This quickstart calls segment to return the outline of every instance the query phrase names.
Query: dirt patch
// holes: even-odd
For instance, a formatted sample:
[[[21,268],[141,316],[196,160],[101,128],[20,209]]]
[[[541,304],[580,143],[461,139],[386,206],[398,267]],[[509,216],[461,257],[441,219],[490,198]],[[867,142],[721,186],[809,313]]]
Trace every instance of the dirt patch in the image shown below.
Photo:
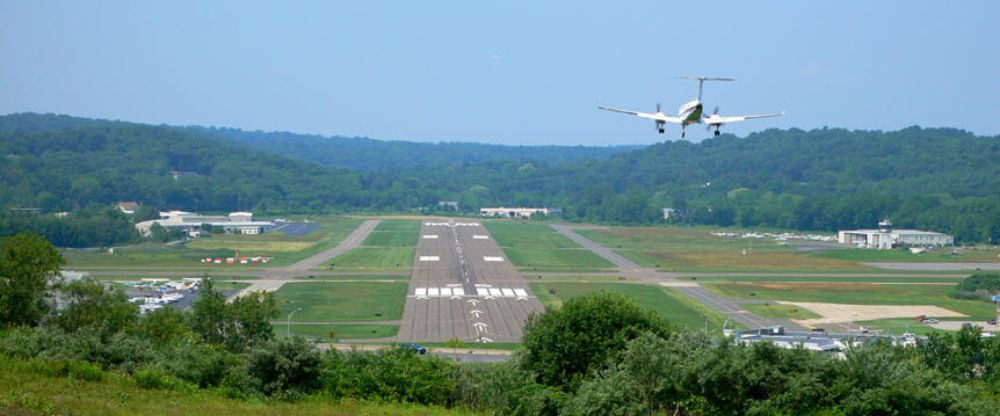
[[[792,305],[814,312],[822,318],[798,320],[794,321],[803,325],[812,326],[835,323],[852,322],[899,318],[914,318],[920,315],[926,315],[930,317],[965,317],[966,315],[940,307],[931,305],[859,305],[843,304],[796,302],[788,302],[782,301],[777,303]]]

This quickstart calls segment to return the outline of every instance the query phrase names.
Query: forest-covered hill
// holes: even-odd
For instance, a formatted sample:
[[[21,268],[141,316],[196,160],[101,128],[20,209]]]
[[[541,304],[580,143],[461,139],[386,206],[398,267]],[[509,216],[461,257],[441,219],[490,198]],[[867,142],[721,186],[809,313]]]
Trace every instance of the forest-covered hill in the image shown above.
[[[393,170],[438,164],[473,163],[502,160],[535,160],[553,163],[575,161],[584,159],[603,160],[611,156],[643,147],[630,145],[597,147],[591,146],[516,146],[462,142],[421,143],[396,140],[386,141],[360,137],[351,137],[307,135],[284,132],[245,131],[241,129],[189,127],[193,131],[224,139],[235,144],[284,156],[294,159],[323,165],[364,171]]]
[[[847,227],[872,227],[880,217],[889,217],[900,227],[916,227],[952,233],[963,241],[1000,241],[1000,137],[980,137],[961,130],[909,128],[892,132],[838,130],[768,130],[742,138],[726,135],[700,142],[667,142],[614,155],[615,148],[512,147],[459,143],[434,145],[361,139],[354,145],[330,145],[322,138],[230,130],[161,126],[35,114],[0,116],[0,207],[31,206],[53,211],[80,208],[92,203],[109,204],[119,200],[135,200],[162,208],[221,211],[243,209],[276,214],[341,210],[402,210],[434,205],[439,199],[456,199],[467,213],[487,205],[562,206],[567,219],[635,224],[661,222],[660,208],[671,207],[680,210],[679,221],[702,224],[778,227],[829,231]],[[262,145],[268,140],[316,143],[316,164],[282,146]],[[325,165],[348,164],[336,160],[351,160],[366,167],[350,170]],[[171,171],[192,172],[193,176],[172,177]]]

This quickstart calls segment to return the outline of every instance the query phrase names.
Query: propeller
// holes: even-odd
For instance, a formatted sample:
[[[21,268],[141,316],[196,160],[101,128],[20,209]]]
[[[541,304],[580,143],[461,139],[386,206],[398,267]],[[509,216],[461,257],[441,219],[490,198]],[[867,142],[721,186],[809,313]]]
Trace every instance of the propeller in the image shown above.
[[[713,108],[715,109],[711,115],[714,116],[718,115],[721,107],[717,106]],[[711,124],[706,124],[706,132],[709,131],[710,131],[715,127]]]

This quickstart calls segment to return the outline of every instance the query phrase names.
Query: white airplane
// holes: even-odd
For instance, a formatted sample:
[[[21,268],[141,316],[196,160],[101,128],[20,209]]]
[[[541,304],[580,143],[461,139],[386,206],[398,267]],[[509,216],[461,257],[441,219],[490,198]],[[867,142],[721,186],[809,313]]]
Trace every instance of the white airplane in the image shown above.
[[[642,112],[597,106],[599,109],[633,115],[643,118],[654,120],[657,130],[662,135],[665,131],[665,123],[672,123],[681,125],[682,131],[681,139],[685,137],[685,130],[688,125],[695,124],[705,124],[709,129],[714,128],[716,137],[720,134],[719,128],[724,124],[759,118],[764,118],[782,116],[784,112],[771,114],[730,116],[722,116],[718,114],[718,106],[711,115],[704,115],[702,99],[703,85],[705,81],[735,81],[731,78],[717,78],[699,76],[695,77],[675,77],[679,79],[695,80],[699,81],[698,95],[696,99],[685,103],[680,106],[677,117],[665,114],[659,109],[661,105],[657,104],[655,113]]]

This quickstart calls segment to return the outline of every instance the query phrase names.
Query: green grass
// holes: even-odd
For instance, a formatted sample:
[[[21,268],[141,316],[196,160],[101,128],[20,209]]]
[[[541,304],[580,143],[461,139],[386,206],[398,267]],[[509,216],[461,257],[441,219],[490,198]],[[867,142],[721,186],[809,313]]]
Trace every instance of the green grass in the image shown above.
[[[1000,250],[984,246],[972,248],[941,248],[921,254],[914,254],[906,250],[897,249],[893,250],[845,249],[815,251],[810,254],[820,258],[844,260],[858,262],[988,262],[993,263],[1000,262]]]
[[[862,326],[868,327],[871,331],[880,331],[884,334],[889,334],[899,336],[908,331],[917,335],[928,335],[934,333],[949,333],[953,331],[934,328],[930,326],[921,324],[914,319],[884,319],[882,320],[860,321],[854,324],[855,328]]]
[[[395,247],[415,247],[418,239],[420,227],[420,221],[414,220],[392,219],[381,220],[379,224],[365,240],[363,245],[368,246]]]
[[[820,318],[822,317],[810,311],[791,305],[772,303],[767,303],[763,304],[744,304],[743,307],[748,311],[766,318],[775,319],[811,319]]]
[[[643,266],[669,271],[807,271],[822,270],[851,271],[864,270],[869,268],[854,261],[817,257],[788,246],[781,246],[772,241],[723,238],[711,235],[712,231],[742,232],[744,230],[701,227],[609,227],[609,228],[576,230],[578,233],[602,245]],[[744,249],[748,249],[748,255],[743,254]]]
[[[584,272],[602,271],[614,269],[614,265],[555,231],[550,225],[508,221],[490,221],[485,223],[493,237],[513,264],[525,271]]]
[[[585,249],[547,249],[527,247],[520,247],[516,248],[505,248],[504,251],[511,262],[519,267],[524,271],[552,271],[577,272],[600,271],[614,267],[610,262]]]
[[[598,291],[605,291],[619,294],[632,298],[641,306],[651,309],[674,324],[691,328],[703,328],[708,320],[710,327],[720,327],[725,319],[723,315],[713,311],[671,288],[657,286],[634,284],[597,283],[531,283],[531,289],[547,308],[558,307],[563,302],[575,297]],[[556,293],[551,295],[548,289],[554,289]]]
[[[511,221],[488,221],[484,224],[500,247],[538,247],[550,249],[577,249],[582,247],[568,238],[560,234],[546,224],[541,224]]]
[[[215,272],[243,271],[276,266],[286,266],[335,246],[361,223],[363,219],[342,217],[322,217],[316,220],[320,228],[305,236],[287,236],[279,232],[275,232],[258,235],[242,235],[222,234],[196,239],[186,245],[167,245],[155,243],[145,243],[117,248],[115,254],[109,254],[104,250],[60,250],[67,262],[66,269],[141,270],[149,269],[200,270]],[[240,255],[272,257],[268,264],[248,265],[206,265],[199,262],[201,258],[234,257],[236,249],[242,248]]]
[[[937,277],[917,277],[907,276],[903,277],[879,276],[853,276],[849,277],[831,276],[797,276],[793,274],[786,276],[699,276],[693,279],[689,277],[681,278],[685,280],[689,280],[703,283],[718,282],[762,282],[815,283],[938,283],[957,284],[961,278]]]
[[[415,247],[357,247],[340,256],[336,257],[326,264],[328,269],[336,271],[393,272],[410,271],[415,253]]]
[[[350,401],[335,401],[317,396],[309,397],[293,402],[274,400],[243,400],[227,398],[220,389],[183,391],[140,389],[131,378],[112,372],[104,372],[102,381],[84,381],[71,378],[46,375],[34,369],[30,363],[0,356],[0,414],[27,415],[67,414],[94,415],[128,415],[145,414],[168,415],[270,415],[274,416],[316,414],[339,416],[354,415],[448,415],[469,414],[461,411],[413,405],[394,404],[361,403]]]
[[[396,320],[401,318],[408,284],[404,283],[326,283],[297,282],[285,284],[276,294],[280,312],[279,319],[285,318],[289,313],[298,308],[303,308],[293,315],[293,321],[371,321]],[[382,316],[375,316],[378,312]]]
[[[934,305],[968,315],[972,319],[987,319],[995,314],[995,306],[985,301],[958,299],[951,296],[955,291],[954,285],[891,285],[860,283],[806,284],[784,283],[707,283],[704,287],[722,296],[740,299],[754,299],[783,301],[873,305]]]
[[[352,324],[338,324],[333,323],[325,325],[305,324],[294,324],[290,325],[291,334],[300,336],[321,342],[335,342],[340,340],[353,339],[379,338],[392,337],[397,335],[399,328],[397,325],[374,325]],[[276,335],[284,337],[289,329],[286,324],[273,322],[272,324]]]

